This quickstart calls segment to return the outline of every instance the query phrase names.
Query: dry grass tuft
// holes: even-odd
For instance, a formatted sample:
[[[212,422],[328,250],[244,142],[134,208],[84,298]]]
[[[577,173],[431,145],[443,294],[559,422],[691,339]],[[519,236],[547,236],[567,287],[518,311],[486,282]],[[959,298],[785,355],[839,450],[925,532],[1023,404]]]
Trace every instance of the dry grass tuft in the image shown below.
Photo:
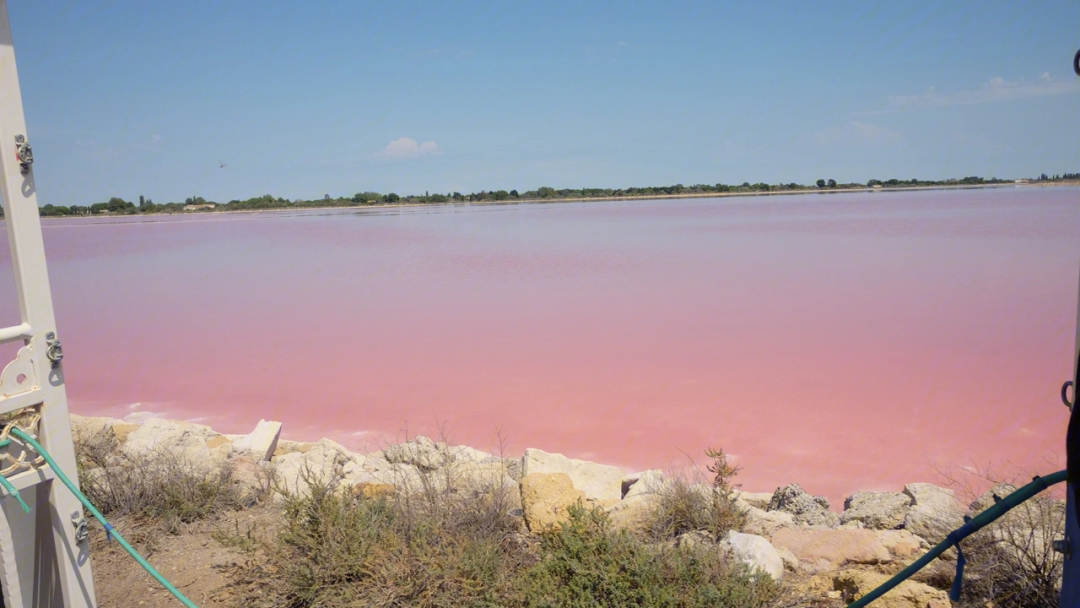
[[[234,468],[227,462],[214,466],[197,466],[177,454],[165,451],[136,455],[131,455],[120,450],[112,432],[103,432],[78,440],[75,445],[82,492],[106,516],[128,518],[170,534],[179,533],[183,525],[208,518],[224,511],[243,508],[250,499],[234,478]]]
[[[1062,536],[1065,525],[1064,501],[1038,496],[1016,507],[1005,516],[964,541],[962,545],[967,561],[964,578],[963,596],[958,607],[983,607],[990,605],[999,608],[1054,608],[1058,607],[1063,564],[1063,555],[1052,550],[1052,541]]]

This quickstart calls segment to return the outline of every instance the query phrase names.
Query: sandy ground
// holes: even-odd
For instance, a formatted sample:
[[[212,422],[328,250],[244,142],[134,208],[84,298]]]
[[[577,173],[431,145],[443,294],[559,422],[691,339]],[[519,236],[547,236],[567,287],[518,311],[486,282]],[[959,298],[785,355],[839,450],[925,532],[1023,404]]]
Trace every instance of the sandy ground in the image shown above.
[[[239,549],[225,546],[213,537],[217,531],[235,534],[237,529],[244,531],[252,527],[262,536],[275,521],[273,506],[226,514],[221,520],[196,523],[182,534],[173,536],[158,534],[148,543],[141,536],[139,528],[131,522],[120,520],[113,523],[153,565],[184,594],[201,608],[231,608],[239,606],[236,590],[230,587],[229,571],[234,566],[244,562],[250,555]],[[150,608],[176,608],[181,603],[159,584],[115,542],[108,543],[100,526],[91,526],[91,559],[99,608],[124,608],[136,606]]]

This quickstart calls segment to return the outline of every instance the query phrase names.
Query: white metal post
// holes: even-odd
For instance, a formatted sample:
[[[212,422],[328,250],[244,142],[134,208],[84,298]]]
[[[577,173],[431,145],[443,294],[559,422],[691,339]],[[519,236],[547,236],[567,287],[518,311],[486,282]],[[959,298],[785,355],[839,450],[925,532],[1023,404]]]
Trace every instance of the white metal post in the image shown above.
[[[0,415],[33,406],[40,407],[39,440],[69,477],[78,484],[60,350],[46,265],[32,164],[25,165],[26,149],[20,154],[17,142],[28,142],[6,0],[0,0],[0,185],[22,324],[0,330],[0,342],[22,342],[18,356],[0,372]],[[96,605],[86,539],[79,532],[79,524],[85,526],[80,503],[62,484],[53,482],[54,474],[45,465],[10,474],[9,479],[33,509],[26,515],[16,501],[3,492],[0,501],[0,577],[6,608],[88,608]]]

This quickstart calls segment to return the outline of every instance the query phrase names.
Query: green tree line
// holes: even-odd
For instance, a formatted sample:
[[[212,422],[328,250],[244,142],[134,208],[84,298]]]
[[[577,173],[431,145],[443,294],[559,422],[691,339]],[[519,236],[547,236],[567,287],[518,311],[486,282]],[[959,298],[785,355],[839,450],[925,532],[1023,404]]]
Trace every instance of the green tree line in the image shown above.
[[[861,189],[877,187],[892,188],[995,184],[1011,183],[1015,180],[971,176],[942,180],[896,179],[880,180],[875,178],[863,183],[839,183],[833,179],[819,179],[812,185],[790,183],[768,184],[764,182],[735,184],[708,184],[631,187],[618,189],[604,188],[556,188],[548,186],[522,192],[515,190],[487,190],[465,194],[459,192],[437,193],[426,192],[422,195],[400,195],[396,193],[360,192],[348,197],[327,195],[314,199],[288,199],[267,194],[242,200],[236,199],[222,203],[195,196],[187,198],[182,202],[155,203],[151,198],[140,195],[136,203],[115,196],[104,202],[68,206],[47,204],[40,208],[41,216],[119,215],[250,210],[309,208],[322,207],[349,207],[402,204],[439,204],[453,202],[550,201],[577,199],[668,196],[679,195],[706,195],[714,193],[742,193],[751,194],[768,192]],[[1042,174],[1033,181],[1059,181],[1080,179],[1080,173],[1065,173],[1052,175]]]

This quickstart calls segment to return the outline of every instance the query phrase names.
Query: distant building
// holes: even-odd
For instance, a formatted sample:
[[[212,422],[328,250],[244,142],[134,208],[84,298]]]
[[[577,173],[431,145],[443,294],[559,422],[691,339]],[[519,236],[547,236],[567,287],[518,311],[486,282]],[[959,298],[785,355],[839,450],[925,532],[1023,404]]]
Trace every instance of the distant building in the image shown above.
[[[1017,184],[1024,184],[1029,183],[1029,180],[1027,179],[1016,179],[1015,182]]]
[[[189,205],[185,205],[183,209],[186,211],[195,211],[213,209],[217,205],[207,203],[209,204]]]

